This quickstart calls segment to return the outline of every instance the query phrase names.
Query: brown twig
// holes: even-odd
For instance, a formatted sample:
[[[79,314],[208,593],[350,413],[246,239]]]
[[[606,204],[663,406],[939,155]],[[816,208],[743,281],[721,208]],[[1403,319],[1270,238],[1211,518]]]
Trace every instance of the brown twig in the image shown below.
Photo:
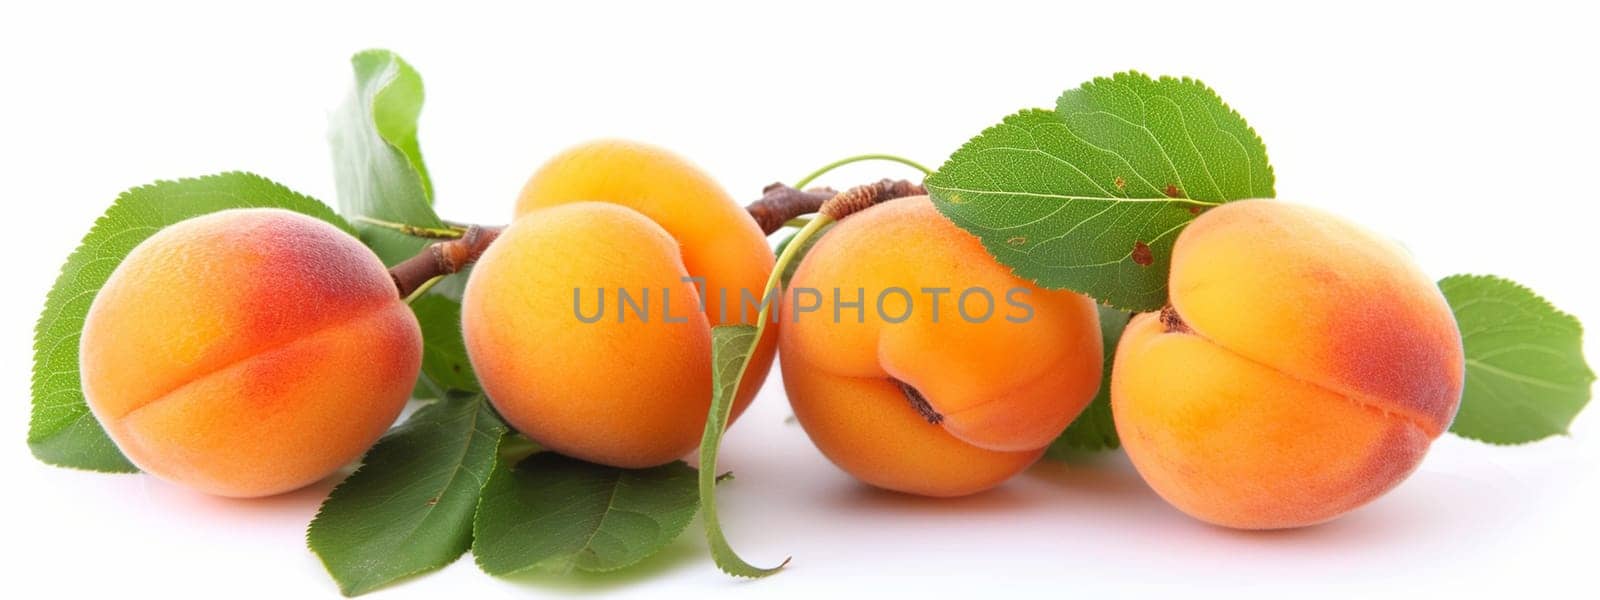
[[[489,246],[500,233],[500,229],[472,225],[457,239],[432,243],[416,255],[393,266],[389,270],[401,298],[407,298],[422,285],[435,277],[460,272],[477,259]]]
[[[836,191],[825,187],[800,190],[781,183],[773,183],[763,188],[763,197],[747,206],[747,210],[755,220],[765,234],[770,234],[778,230],[788,221],[799,216],[817,212],[822,204],[837,195]]]
[[[792,218],[811,213],[824,213],[837,220],[878,203],[897,198],[926,193],[922,185],[908,181],[884,179],[874,183],[854,187],[841,193],[825,187],[800,190],[777,182],[764,188],[761,199],[746,208],[765,233],[775,232]],[[468,225],[459,237],[429,244],[422,252],[391,267],[389,271],[400,296],[405,299],[433,278],[462,271],[482,254],[500,233],[500,228]],[[409,235],[434,238],[443,237],[445,233],[423,228],[384,223]]]
[[[840,193],[828,188],[815,188],[800,190],[781,183],[773,183],[763,188],[763,197],[747,206],[747,210],[765,233],[770,234],[776,231],[792,218],[811,213],[826,213],[836,220],[875,204],[902,197],[925,194],[923,185],[906,180],[884,179],[874,183],[854,187]]]
[[[898,198],[926,194],[926,190],[921,184],[905,180],[896,180],[884,179],[877,182],[853,187],[824,202],[817,211],[835,220],[841,220],[850,215],[880,203]]]

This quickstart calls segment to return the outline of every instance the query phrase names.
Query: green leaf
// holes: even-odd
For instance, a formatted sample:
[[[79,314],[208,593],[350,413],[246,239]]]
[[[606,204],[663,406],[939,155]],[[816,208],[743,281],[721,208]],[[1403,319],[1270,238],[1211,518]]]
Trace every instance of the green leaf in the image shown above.
[[[1110,406],[1110,380],[1117,345],[1124,330],[1133,315],[1127,312],[1101,305],[1098,309],[1103,343],[1103,366],[1101,382],[1096,396],[1084,410],[1052,444],[1045,454],[1049,459],[1068,460],[1076,453],[1091,452],[1118,449],[1120,445]]]
[[[498,461],[484,489],[475,521],[473,551],[477,564],[490,575],[505,576],[537,568],[565,573],[572,571],[609,571],[629,566],[649,557],[677,537],[688,525],[698,508],[694,470],[681,461],[647,469],[631,470],[598,465],[543,451],[522,460],[513,467],[505,460]]]
[[[1461,332],[1466,358],[1466,378],[1461,406],[1449,431],[1464,437],[1496,444],[1518,444],[1567,433],[1569,425],[1590,399],[1591,387],[1596,378],[1582,354],[1582,328],[1577,319],[1556,309],[1547,301],[1521,285],[1495,276],[1451,275],[1438,283],[1452,309]]]
[[[768,576],[782,569],[789,562],[787,558],[776,567],[763,568],[752,565],[740,557],[732,548],[722,530],[717,513],[715,500],[716,474],[716,459],[720,443],[730,418],[733,401],[761,332],[757,327],[749,325],[727,325],[712,327],[712,352],[713,398],[699,452],[699,499],[704,508],[704,520],[709,543],[715,564],[729,575],[754,578]]]
[[[437,294],[427,294],[411,302],[411,307],[419,321],[424,341],[421,378],[425,380],[421,383],[437,397],[450,390],[477,392],[481,390],[465,349],[460,322],[461,306],[459,302]]]
[[[93,226],[76,250],[69,256],[48,296],[35,330],[32,387],[33,406],[27,442],[36,458],[52,465],[107,472],[133,472],[137,470],[112,443],[88,409],[81,388],[79,366],[79,338],[89,306],[114,269],[135,246],[164,227],[197,216],[230,208],[273,207],[300,212],[329,222],[345,230],[354,231],[326,205],[259,176],[246,173],[233,172],[196,178],[157,182],[123,192]]]
[[[432,186],[420,153],[416,123],[423,101],[421,76],[395,53],[385,50],[367,50],[351,57],[355,83],[347,100],[330,118],[330,138],[340,212],[357,224],[362,240],[390,265],[415,255],[428,241],[360,221],[362,217],[429,228],[445,227],[432,208]]]
[[[364,457],[364,465],[331,493],[308,528],[307,541],[346,595],[359,595],[405,577],[443,567],[457,559],[472,543],[472,522],[481,490],[496,460],[497,446],[506,429],[481,394],[447,399],[422,407],[402,425],[389,433]]]
[[[836,223],[829,223],[824,225],[802,243],[802,246],[796,249],[796,253],[791,262],[787,263],[779,278],[783,285],[787,286],[806,255]],[[787,247],[799,233],[797,230],[781,241],[775,249],[775,254],[781,256]]]
[[[1171,248],[1179,232],[1204,209],[1227,201],[1273,196],[1273,176],[1262,142],[1252,129],[1211,90],[1193,79],[1152,78],[1131,72],[1095,80],[1061,95],[1055,111],[1032,109],[1015,114],[966,143],[925,183],[938,209],[956,224],[979,237],[991,254],[1019,275],[1049,289],[1072,289],[1124,310],[1149,311],[1164,306]]]

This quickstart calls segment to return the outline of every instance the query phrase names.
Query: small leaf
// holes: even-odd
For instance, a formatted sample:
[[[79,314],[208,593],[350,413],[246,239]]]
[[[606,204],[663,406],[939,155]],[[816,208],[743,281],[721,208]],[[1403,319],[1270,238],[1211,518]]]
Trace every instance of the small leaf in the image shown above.
[[[481,390],[466,352],[460,324],[461,303],[449,298],[435,294],[427,294],[411,302],[411,306],[420,324],[424,342],[421,378],[427,381],[421,382],[436,396],[452,390],[476,392]]]
[[[164,227],[197,216],[231,208],[274,207],[300,212],[327,221],[353,234],[351,228],[326,205],[259,176],[246,173],[233,172],[190,179],[162,181],[123,192],[93,226],[76,250],[69,256],[48,296],[35,330],[32,388],[33,405],[28,437],[29,446],[37,458],[52,465],[107,472],[133,472],[137,470],[112,443],[88,409],[81,389],[79,365],[79,338],[89,306],[114,269],[135,246]]]
[[[729,575],[755,578],[768,576],[782,569],[788,562],[787,558],[778,566],[770,568],[755,567],[743,559],[733,550],[721,528],[715,505],[716,459],[720,442],[728,424],[734,399],[761,332],[757,327],[749,325],[727,325],[712,327],[712,358],[713,398],[699,452],[699,499],[704,508],[704,520],[709,543],[715,564]]]
[[[1103,344],[1103,368],[1100,386],[1096,396],[1085,409],[1051,445],[1046,454],[1048,458],[1059,460],[1070,459],[1074,453],[1091,452],[1118,449],[1120,445],[1110,406],[1110,381],[1117,344],[1132,314],[1102,305],[1098,307]]]
[[[1596,378],[1582,354],[1582,329],[1577,319],[1556,309],[1541,297],[1519,284],[1493,276],[1453,275],[1438,283],[1452,309],[1461,332],[1466,358],[1466,378],[1461,406],[1449,431],[1464,437],[1496,444],[1519,444],[1567,433],[1569,425],[1590,399],[1591,387]]]
[[[941,213],[980,239],[992,255],[1019,275],[1044,287],[1082,292],[1112,306],[1133,311],[1152,311],[1164,305],[1171,248],[1178,234],[1200,211],[1225,201],[1273,196],[1273,178],[1264,147],[1254,131],[1211,90],[1195,80],[1151,77],[1131,72],[1095,80],[1061,95],[1056,110],[1023,110],[964,144],[925,184]]]
[[[362,222],[359,217],[431,228],[445,227],[432,208],[432,186],[420,154],[416,123],[423,101],[421,76],[399,56],[387,50],[367,50],[351,57],[355,83],[347,100],[331,117],[330,135],[339,211],[356,223],[361,239],[390,265],[415,255],[428,241]]]
[[[507,428],[493,413],[482,395],[449,398],[422,408],[399,427],[387,434],[365,457],[363,466],[333,491],[308,527],[307,541],[346,595],[362,594],[408,576],[444,567],[458,558],[471,545],[472,523],[481,490],[496,460],[497,444]]]
[[[520,461],[513,469],[506,460],[498,461],[484,489],[475,521],[473,551],[477,564],[490,575],[503,576],[538,568],[564,573],[572,571],[609,571],[629,566],[649,557],[677,537],[688,525],[698,508],[694,470],[681,461],[647,469],[628,470],[589,463],[550,452],[541,452]]]

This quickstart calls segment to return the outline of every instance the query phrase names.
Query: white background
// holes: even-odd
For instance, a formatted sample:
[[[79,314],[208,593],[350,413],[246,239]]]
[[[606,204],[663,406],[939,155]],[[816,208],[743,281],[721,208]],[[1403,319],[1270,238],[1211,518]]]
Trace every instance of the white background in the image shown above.
[[[861,152],[896,152],[936,166],[966,139],[1019,107],[1050,106],[1061,89],[1128,68],[1202,78],[1251,121],[1270,149],[1280,198],[1329,208],[1405,242],[1429,273],[1483,272],[1510,276],[1599,327],[1593,242],[1600,188],[1595,15],[1528,1],[1498,7],[1300,6],[1019,6],[988,0],[952,12],[918,4],[877,7],[809,1],[771,10],[740,4],[691,9],[677,3],[508,13],[454,3],[152,8],[37,3],[0,9],[0,189],[8,215],[0,375],[8,400],[0,417],[0,543],[5,554],[0,596],[296,597],[334,595],[337,589],[302,543],[303,527],[332,483],[257,502],[208,498],[144,477],[81,473],[37,464],[25,448],[32,325],[60,263],[120,190],[157,179],[248,169],[330,202],[334,190],[324,138],[327,113],[346,93],[350,53],[374,45],[397,50],[421,71],[428,90],[420,133],[443,215],[460,221],[503,222],[525,177],[559,148],[595,136],[625,136],[668,146],[698,161],[744,201],[772,180],[792,180],[828,161]],[[662,554],[621,576],[501,581],[479,573],[470,560],[378,593],[373,598],[514,597],[601,593],[650,598],[735,591],[757,595],[857,593],[883,597],[1001,594],[1081,598],[1142,592],[1194,596],[1592,595],[1600,492],[1600,408],[1580,417],[1569,436],[1508,449],[1442,437],[1412,479],[1382,499],[1329,525],[1287,532],[1245,533],[1205,526],[1166,506],[1118,454],[1082,465],[1042,464],[994,492],[949,502],[870,492],[831,467],[791,424],[776,369],[755,406],[728,435],[723,465],[739,474],[720,496],[734,545],[758,564],[795,556],[789,570],[762,581],[733,581],[713,568],[696,527]],[[841,186],[909,171],[883,163],[841,171],[822,182]]]

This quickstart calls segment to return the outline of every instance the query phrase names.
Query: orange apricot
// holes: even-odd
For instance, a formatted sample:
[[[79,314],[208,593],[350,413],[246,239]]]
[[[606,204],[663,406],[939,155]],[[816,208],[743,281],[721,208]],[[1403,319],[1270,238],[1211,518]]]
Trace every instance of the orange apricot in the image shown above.
[[[1113,413],[1122,443],[1142,477],[1173,506],[1203,521],[1236,528],[1261,529],[1297,527],[1327,521],[1371,501],[1402,481],[1419,463],[1433,439],[1446,430],[1458,407],[1464,376],[1463,349],[1453,316],[1438,288],[1398,246],[1348,221],[1315,209],[1272,200],[1232,202],[1208,211],[1189,225],[1176,242],[1171,266],[1168,310],[1136,316],[1118,346],[1112,380]]]
[[[395,420],[409,396],[421,363],[421,334],[416,321],[378,257],[351,236],[315,218],[279,209],[236,209],[196,217],[165,228],[139,244],[113,272],[88,311],[80,343],[81,382],[88,405],[123,453],[139,468],[161,478],[212,494],[240,497],[266,496],[309,485],[359,457]]]
[[[476,263],[463,300],[463,332],[472,363],[493,404],[512,426],[546,448],[583,460],[620,467],[648,467],[676,460],[694,449],[702,436],[711,396],[710,328],[717,325],[756,322],[756,310],[740,311],[743,294],[758,302],[773,265],[773,255],[754,219],[696,166],[664,150],[631,142],[604,139],[566,150],[536,172],[522,191],[515,220]],[[760,343],[733,406],[735,419],[752,400],[772,362],[776,335],[768,335]]]
[[[780,350],[784,382],[797,419],[822,453],[839,467],[864,482],[887,489],[930,496],[961,496],[994,487],[1032,464],[1095,395],[1101,378],[1102,350],[1097,311],[1090,299],[1072,292],[1045,290],[1017,277],[991,257],[976,238],[942,217],[926,196],[891,200],[841,220],[806,255],[783,298]]]

